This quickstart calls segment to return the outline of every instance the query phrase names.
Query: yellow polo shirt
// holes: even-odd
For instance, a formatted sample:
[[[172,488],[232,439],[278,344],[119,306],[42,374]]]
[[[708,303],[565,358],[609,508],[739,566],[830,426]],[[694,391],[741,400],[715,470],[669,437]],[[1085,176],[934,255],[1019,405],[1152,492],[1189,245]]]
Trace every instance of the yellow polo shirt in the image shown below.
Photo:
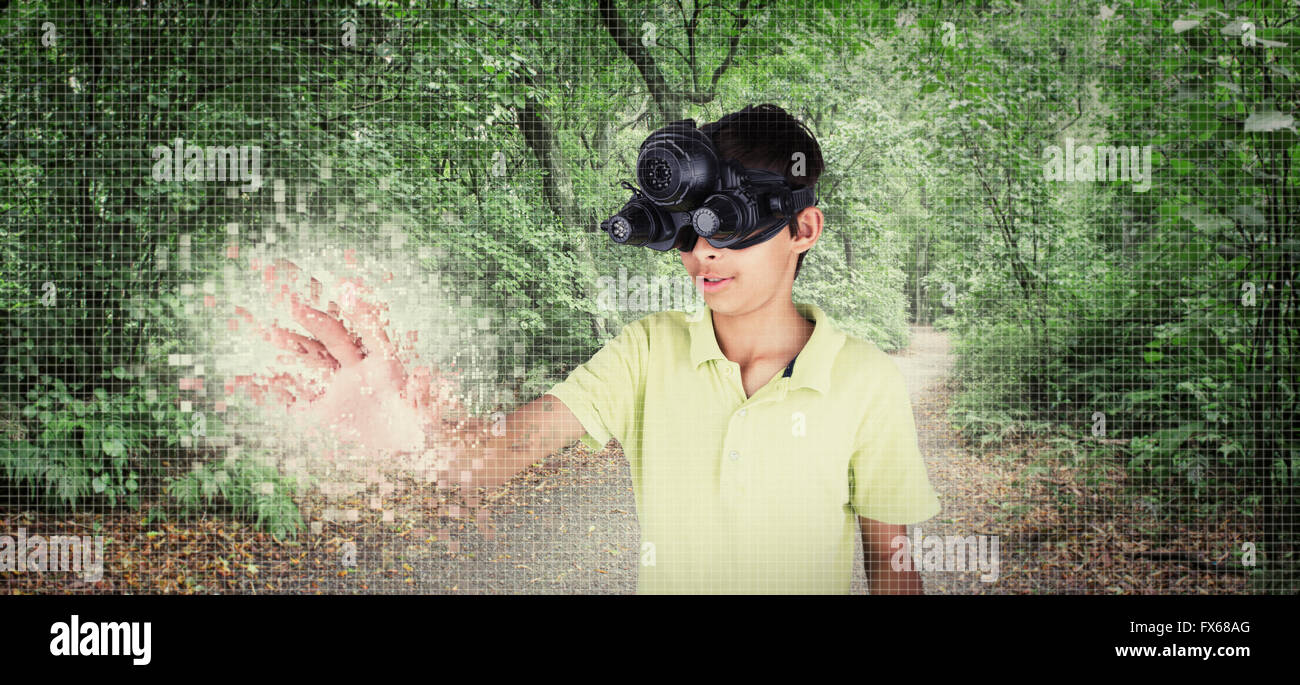
[[[896,525],[920,522],[941,511],[918,448],[909,395],[898,367],[876,345],[844,334],[817,305],[795,303],[798,312],[816,325],[812,337],[787,369],[746,399],[738,366],[721,353],[707,304],[692,314],[665,310],[628,324],[598,352],[548,391],[571,410],[587,431],[581,441],[596,451],[616,437],[629,460],[642,539],[637,593],[849,593],[855,545],[861,545],[857,515]]]

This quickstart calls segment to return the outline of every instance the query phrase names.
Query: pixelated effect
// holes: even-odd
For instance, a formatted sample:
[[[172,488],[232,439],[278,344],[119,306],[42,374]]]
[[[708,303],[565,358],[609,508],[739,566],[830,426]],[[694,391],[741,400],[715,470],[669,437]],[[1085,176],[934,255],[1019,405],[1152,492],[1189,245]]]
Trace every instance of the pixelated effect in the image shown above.
[[[39,1],[0,4],[0,590],[7,594],[1294,594],[1300,473],[1297,390],[1296,7],[1287,3],[993,1],[984,3],[700,2],[281,3],[222,6],[137,0],[86,7]],[[52,625],[52,655],[151,658],[149,623],[116,627],[86,612]],[[1166,624],[1142,619],[1130,630],[1165,637]]]

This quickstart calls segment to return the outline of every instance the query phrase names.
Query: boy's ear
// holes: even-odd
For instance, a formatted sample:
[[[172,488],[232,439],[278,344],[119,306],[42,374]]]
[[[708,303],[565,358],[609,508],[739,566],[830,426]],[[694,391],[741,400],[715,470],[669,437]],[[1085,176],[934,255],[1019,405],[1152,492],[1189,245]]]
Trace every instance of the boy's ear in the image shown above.
[[[816,243],[820,236],[824,226],[824,216],[820,209],[814,206],[806,208],[796,216],[797,226],[797,234],[793,240],[808,240],[809,248]]]

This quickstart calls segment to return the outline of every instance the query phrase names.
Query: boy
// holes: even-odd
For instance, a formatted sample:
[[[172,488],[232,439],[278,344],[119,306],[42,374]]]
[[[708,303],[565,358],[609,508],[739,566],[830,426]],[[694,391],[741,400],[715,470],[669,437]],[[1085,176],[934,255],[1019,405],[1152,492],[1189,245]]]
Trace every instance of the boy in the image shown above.
[[[492,438],[479,421],[482,446],[457,455],[456,463],[475,465],[469,485],[495,485],[578,438],[595,451],[616,436],[629,459],[642,535],[638,593],[847,593],[850,587],[853,538],[860,533],[871,593],[921,593],[919,573],[891,567],[895,536],[906,536],[905,524],[926,520],[940,510],[918,450],[909,398],[899,369],[875,345],[843,334],[817,305],[792,302],[792,288],[805,254],[820,238],[824,216],[817,207],[807,207],[771,239],[742,249],[716,248],[701,238],[679,253],[682,263],[703,293],[705,307],[695,313],[659,312],[628,324],[595,355],[538,399],[506,418],[504,437]],[[814,185],[823,168],[819,146],[804,125],[773,104],[746,108],[709,133],[719,156],[750,168],[783,174],[792,188]],[[798,152],[806,163],[805,175],[791,176]]]

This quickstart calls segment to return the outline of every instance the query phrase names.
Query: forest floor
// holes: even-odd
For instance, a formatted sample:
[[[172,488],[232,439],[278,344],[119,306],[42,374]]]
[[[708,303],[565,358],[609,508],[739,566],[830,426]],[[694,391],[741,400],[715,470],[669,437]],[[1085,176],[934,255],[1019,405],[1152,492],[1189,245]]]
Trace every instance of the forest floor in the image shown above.
[[[430,485],[412,483],[384,497],[383,506],[406,509],[404,518],[384,523],[373,494],[359,493],[345,500],[308,495],[301,509],[311,528],[291,543],[279,543],[243,524],[220,517],[145,524],[142,512],[82,514],[63,519],[0,508],[0,531],[106,536],[104,578],[89,584],[68,573],[0,573],[0,590],[16,593],[97,593],[101,592],[606,594],[635,592],[639,553],[639,532],[627,461],[616,445],[594,452],[579,443],[515,478],[494,500],[488,526],[435,514],[426,504],[436,498]],[[1245,538],[1246,521],[1234,511],[1182,526],[1124,492],[1121,468],[1086,472],[1063,459],[1043,440],[1027,435],[992,448],[975,449],[963,442],[947,418],[955,390],[949,376],[953,362],[948,335],[927,327],[913,327],[912,345],[892,356],[906,378],[912,399],[921,449],[943,508],[933,519],[909,528],[909,534],[925,536],[998,536],[997,578],[980,579],[990,570],[922,570],[927,594],[1124,594],[1245,593],[1245,575],[1231,568],[1234,551]],[[858,548],[854,565],[853,593],[868,592]],[[357,521],[338,521],[337,511],[358,511]]]
[[[944,509],[931,520],[918,525],[923,536],[998,536],[997,579],[981,580],[984,571],[922,571],[925,591],[930,594],[1222,594],[1246,592],[1246,577],[1232,555],[1247,538],[1248,521],[1236,511],[1181,524],[1157,506],[1151,506],[1125,490],[1126,474],[1119,464],[1082,466],[1079,462],[1062,457],[1059,449],[1041,436],[1018,435],[995,447],[974,448],[963,441],[947,416],[957,390],[950,376],[953,361],[948,334],[929,327],[913,326],[910,346],[893,355],[910,389],[921,451]]]

